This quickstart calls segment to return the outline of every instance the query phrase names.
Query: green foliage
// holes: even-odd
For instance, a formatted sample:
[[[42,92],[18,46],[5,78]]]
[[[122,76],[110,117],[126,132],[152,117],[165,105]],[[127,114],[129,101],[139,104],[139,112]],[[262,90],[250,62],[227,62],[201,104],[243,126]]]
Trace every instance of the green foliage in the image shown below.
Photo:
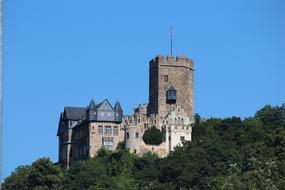
[[[158,145],[162,143],[162,135],[161,131],[154,126],[152,126],[152,127],[148,129],[144,132],[143,139],[146,144],[154,145]]]
[[[120,151],[125,149],[125,143],[126,142],[123,141],[119,142],[116,148],[116,150]]]
[[[20,166],[15,169],[15,170],[10,176],[5,179],[5,183],[3,185],[3,189],[12,190],[28,190],[28,184],[29,184],[27,179],[28,179],[29,170],[29,166]]]
[[[48,158],[43,158],[36,161],[30,166],[19,166],[10,176],[6,178],[4,183],[3,185],[3,189],[12,190],[33,190],[56,189],[60,189],[62,184],[63,174],[62,170],[59,166],[55,166]]]
[[[98,156],[84,161],[79,161],[73,162],[69,170],[64,170],[52,164],[48,159],[44,158],[36,161],[30,166],[19,166],[10,176],[6,178],[3,185],[4,189],[23,190],[37,189],[96,190],[106,189],[123,190],[131,190],[135,189],[144,190],[184,190],[188,189],[239,190],[249,190],[254,189],[267,190],[284,189],[285,185],[285,123],[282,117],[282,109],[279,107],[266,106],[258,111],[254,117],[247,118],[243,120],[237,117],[221,119],[215,118],[211,118],[205,121],[201,121],[200,116],[196,114],[196,121],[193,127],[193,140],[190,142],[185,142],[184,146],[178,147],[167,157],[162,159],[150,153],[146,154],[141,157],[129,153],[121,143],[115,152],[113,152],[103,149],[98,152]],[[154,135],[150,133],[147,138],[161,140],[161,135]],[[154,127],[147,131],[160,131]],[[154,140],[150,142],[154,144]],[[156,140],[156,144],[160,144]]]

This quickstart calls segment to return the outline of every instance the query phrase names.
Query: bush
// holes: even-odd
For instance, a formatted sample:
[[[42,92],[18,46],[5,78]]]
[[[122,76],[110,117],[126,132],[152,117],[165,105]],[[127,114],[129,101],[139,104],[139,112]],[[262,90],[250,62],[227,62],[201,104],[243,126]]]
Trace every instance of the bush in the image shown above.
[[[147,129],[144,133],[143,137],[143,141],[147,144],[153,145],[157,145],[161,144],[162,140],[162,135],[161,131],[154,126],[150,127],[152,128]]]

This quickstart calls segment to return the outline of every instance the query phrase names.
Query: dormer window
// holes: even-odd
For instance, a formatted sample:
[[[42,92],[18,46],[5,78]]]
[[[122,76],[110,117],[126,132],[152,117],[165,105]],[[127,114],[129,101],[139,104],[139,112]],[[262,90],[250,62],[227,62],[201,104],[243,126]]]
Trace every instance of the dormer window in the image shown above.
[[[171,104],[175,104],[176,102],[176,90],[173,86],[169,86],[171,87],[167,90],[166,97],[167,103]]]

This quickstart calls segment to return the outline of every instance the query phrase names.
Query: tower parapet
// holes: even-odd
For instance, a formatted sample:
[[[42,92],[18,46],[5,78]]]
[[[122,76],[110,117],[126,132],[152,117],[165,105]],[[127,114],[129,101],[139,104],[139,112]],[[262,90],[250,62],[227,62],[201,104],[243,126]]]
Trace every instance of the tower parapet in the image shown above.
[[[192,59],[189,58],[185,56],[175,56],[169,55],[165,56],[161,55],[159,55],[150,61],[150,67],[154,67],[158,64],[163,65],[175,67],[185,67],[191,70],[194,70],[194,65]]]

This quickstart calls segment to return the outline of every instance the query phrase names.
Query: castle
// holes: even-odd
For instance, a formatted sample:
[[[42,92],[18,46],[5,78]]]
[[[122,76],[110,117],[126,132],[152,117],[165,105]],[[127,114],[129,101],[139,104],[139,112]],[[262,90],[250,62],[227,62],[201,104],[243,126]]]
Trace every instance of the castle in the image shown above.
[[[115,150],[119,142],[125,141],[125,148],[134,154],[142,155],[147,152],[152,152],[161,157],[165,157],[177,146],[181,146],[183,141],[191,141],[193,119],[194,99],[194,66],[192,60],[186,57],[178,56],[163,56],[159,55],[149,62],[149,104],[141,104],[135,109],[133,115],[124,115],[120,103],[116,102],[113,108],[107,99],[96,105],[92,99],[88,107],[65,107],[60,116],[57,135],[59,139],[59,162],[68,167],[72,160],[80,160],[96,156],[98,150],[103,147],[110,150]],[[153,126],[160,129],[163,134],[163,142],[159,145],[146,144],[143,140],[144,131]]]

